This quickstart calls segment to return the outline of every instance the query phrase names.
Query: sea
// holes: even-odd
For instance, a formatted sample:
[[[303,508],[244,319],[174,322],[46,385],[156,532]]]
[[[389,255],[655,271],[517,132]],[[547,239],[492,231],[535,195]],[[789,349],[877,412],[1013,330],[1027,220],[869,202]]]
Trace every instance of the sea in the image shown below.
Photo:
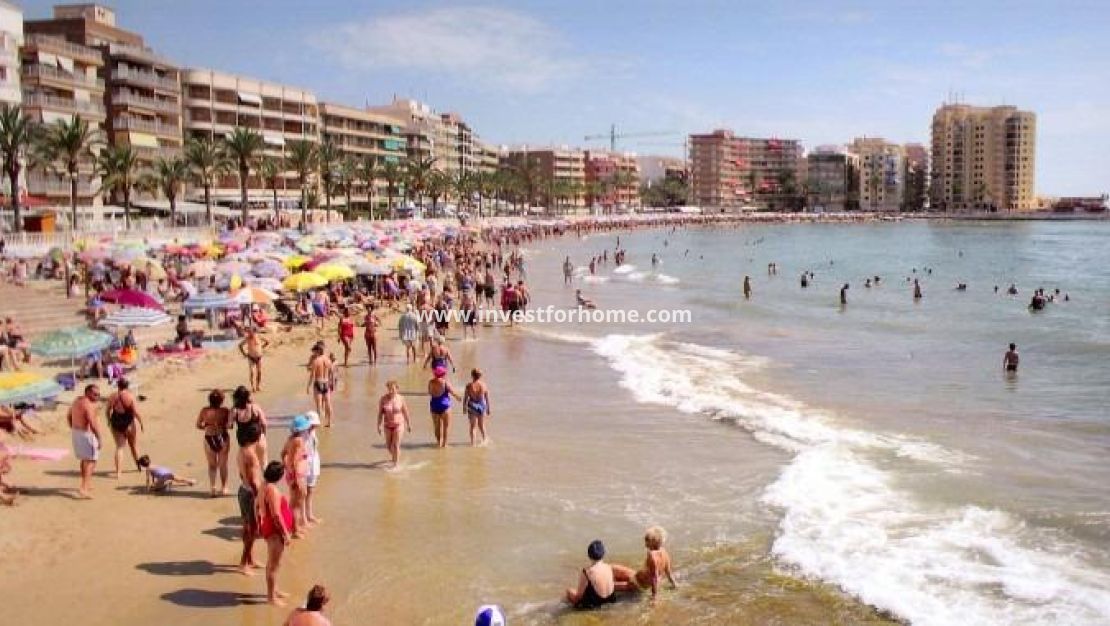
[[[452,329],[449,344],[459,365],[451,380],[460,389],[477,366],[491,388],[490,444],[472,449],[463,417],[456,413],[448,450],[433,449],[425,386],[428,375],[391,354],[375,369],[359,363],[344,372],[337,398],[337,432],[324,434],[319,510],[328,518],[302,553],[293,584],[328,580],[335,623],[465,624],[481,604],[500,604],[512,624],[921,624],[925,625],[1110,624],[1110,222],[956,222],[918,220],[861,224],[775,224],[645,230],[543,240],[523,246],[533,308],[574,311],[576,288],[603,310],[687,312],[690,319],[653,324],[619,320],[482,326],[476,342]],[[587,563],[585,548],[595,538],[606,542],[608,560],[638,567],[643,563],[643,532],[654,524],[665,528],[680,582],[653,605],[634,597],[589,614],[568,610],[559,600]],[[398,470],[382,469],[386,453],[374,429],[376,401],[388,378],[400,381],[415,420]],[[1003,355],[1012,341],[1021,355],[1018,373],[1003,372]],[[1041,288],[1054,300],[1038,312],[1028,308],[1034,290]],[[576,267],[572,283],[564,283],[562,264],[567,256]],[[589,260],[607,251],[609,259],[589,274]],[[612,260],[617,247],[627,252],[623,266]],[[744,277],[750,277],[751,298],[742,295]]]

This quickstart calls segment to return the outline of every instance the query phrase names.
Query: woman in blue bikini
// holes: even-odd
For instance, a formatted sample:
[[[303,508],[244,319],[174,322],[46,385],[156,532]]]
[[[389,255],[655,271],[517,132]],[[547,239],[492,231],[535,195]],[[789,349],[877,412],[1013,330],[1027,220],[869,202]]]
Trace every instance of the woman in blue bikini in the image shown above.
[[[430,410],[432,417],[437,446],[441,448],[446,448],[450,421],[451,396],[460,401],[460,396],[451,386],[446,378],[447,370],[441,366],[434,369],[434,376],[428,383],[428,393],[430,397]]]
[[[485,419],[491,412],[488,387],[481,379],[482,371],[476,368],[471,371],[472,381],[466,385],[464,392],[464,405],[470,424],[470,439],[472,447],[477,445],[475,438],[476,429],[480,432],[482,446],[489,442],[485,426]]]

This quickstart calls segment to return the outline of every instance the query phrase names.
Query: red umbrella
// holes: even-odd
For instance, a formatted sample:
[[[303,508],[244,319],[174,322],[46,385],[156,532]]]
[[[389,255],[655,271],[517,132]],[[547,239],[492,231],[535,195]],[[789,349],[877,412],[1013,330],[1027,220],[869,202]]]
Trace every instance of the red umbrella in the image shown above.
[[[163,305],[150,295],[142,291],[131,289],[118,289],[105,292],[100,295],[100,299],[106,302],[118,304],[122,306],[139,307],[158,310],[164,310]]]

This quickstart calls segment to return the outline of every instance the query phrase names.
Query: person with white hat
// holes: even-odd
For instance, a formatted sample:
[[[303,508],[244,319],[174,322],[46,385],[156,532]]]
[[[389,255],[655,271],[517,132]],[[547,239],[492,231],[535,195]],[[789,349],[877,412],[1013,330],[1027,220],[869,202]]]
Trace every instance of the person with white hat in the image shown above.
[[[303,434],[311,428],[309,419],[303,415],[297,415],[292,421],[290,428],[290,434],[282,450],[281,460],[285,468],[285,476],[289,489],[289,503],[293,513],[294,522],[293,529],[295,538],[301,538],[307,525],[307,520],[305,508],[305,502],[307,495],[307,479],[309,471],[308,455]]]
[[[321,423],[319,415],[316,411],[309,411],[304,414],[309,423],[309,429],[302,434],[305,441],[305,447],[308,458],[308,473],[306,481],[307,489],[305,504],[305,513],[309,526],[324,521],[314,515],[313,506],[313,496],[321,471],[321,463],[317,430]]]

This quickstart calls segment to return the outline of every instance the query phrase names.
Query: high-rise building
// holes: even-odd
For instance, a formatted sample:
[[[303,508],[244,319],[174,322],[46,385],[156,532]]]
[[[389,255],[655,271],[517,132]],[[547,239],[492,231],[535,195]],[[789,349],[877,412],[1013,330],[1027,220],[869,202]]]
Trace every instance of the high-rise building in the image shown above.
[[[52,19],[27,21],[24,28],[29,41],[34,34],[62,38],[72,43],[96,49],[101,53],[102,62],[98,67],[106,113],[104,128],[108,141],[114,145],[131,145],[143,164],[150,164],[156,158],[180,154],[182,146],[182,101],[178,67],[146,46],[141,35],[117,27],[114,10],[98,4],[55,5]]]
[[[687,166],[683,159],[676,157],[653,155],[637,156],[640,172],[640,177],[644,183],[649,184],[666,179],[685,180]]]
[[[793,208],[800,197],[800,180],[804,175],[805,163],[800,142],[790,139],[736,137],[731,131],[720,129],[707,134],[690,135],[691,184],[693,201],[700,205],[723,209],[751,208],[777,210]]]
[[[859,206],[858,194],[860,157],[847,151],[841,146],[820,146],[808,154],[806,158],[807,205],[811,210],[823,212],[838,212],[858,210]]]
[[[859,178],[860,208],[868,211],[891,212],[899,211],[904,200],[904,164],[905,158],[903,146],[891,143],[881,138],[864,138],[855,138],[848,150],[859,157],[858,174]]]
[[[904,145],[905,160],[904,175],[904,197],[902,210],[912,212],[925,210],[928,205],[929,181],[929,154],[927,149],[920,144],[913,143]]]
[[[536,198],[546,206],[553,208],[557,205],[561,207],[576,208],[586,206],[586,154],[582,150],[561,146],[562,147],[513,148],[506,151],[501,160],[502,166],[508,169],[519,169],[530,163],[537,169],[538,177],[541,182]],[[562,197],[552,197],[553,190],[557,196],[560,190],[568,193]]]
[[[640,204],[639,188],[640,184],[640,172],[636,154],[590,150],[585,152],[585,180],[587,192],[586,202],[591,206],[598,206],[609,211],[634,207]]]
[[[500,161],[500,152],[499,147],[479,141],[477,143],[479,152],[478,169],[482,174],[492,174],[498,172]]]
[[[389,105],[369,107],[369,111],[392,117],[402,125],[407,139],[407,152],[410,157],[435,159],[434,168],[453,174],[462,171],[476,171],[480,164],[480,142],[467,123],[456,113],[437,113],[430,105],[409,99],[395,98]]]
[[[361,109],[333,103],[320,103],[320,119],[322,139],[335,145],[345,157],[352,158],[362,168],[367,162],[379,167],[387,163],[399,163],[405,158],[406,142],[402,127],[391,117]],[[352,186],[352,203],[357,211],[369,208],[368,184],[359,176]],[[373,202],[376,208],[386,208],[385,181],[380,178],[374,181]]]
[[[1035,182],[1036,117],[1034,113],[1020,110],[1013,106],[977,107],[964,104],[943,104],[934,115],[932,125],[932,155],[930,188],[931,209],[948,211],[973,210],[989,211],[1008,210],[1029,210],[1036,209]]]
[[[20,8],[4,0],[0,0],[0,105],[19,105],[22,97],[20,75],[20,47],[24,38],[23,31],[23,14]]]
[[[211,70],[190,68],[182,71],[182,88],[185,99],[184,124],[186,137],[205,137],[218,141],[231,134],[235,128],[249,128],[262,136],[265,147],[263,155],[283,160],[289,143],[295,140],[319,142],[319,113],[317,99],[313,92],[299,88]],[[240,202],[238,175],[234,173],[217,181],[212,197],[215,203],[231,206]],[[278,183],[279,205],[289,208],[300,205],[300,188],[293,172],[287,172]],[[269,206],[273,204],[272,193],[265,182],[252,175],[248,181],[248,199],[253,206]],[[199,198],[199,191],[194,190],[193,195]]]

